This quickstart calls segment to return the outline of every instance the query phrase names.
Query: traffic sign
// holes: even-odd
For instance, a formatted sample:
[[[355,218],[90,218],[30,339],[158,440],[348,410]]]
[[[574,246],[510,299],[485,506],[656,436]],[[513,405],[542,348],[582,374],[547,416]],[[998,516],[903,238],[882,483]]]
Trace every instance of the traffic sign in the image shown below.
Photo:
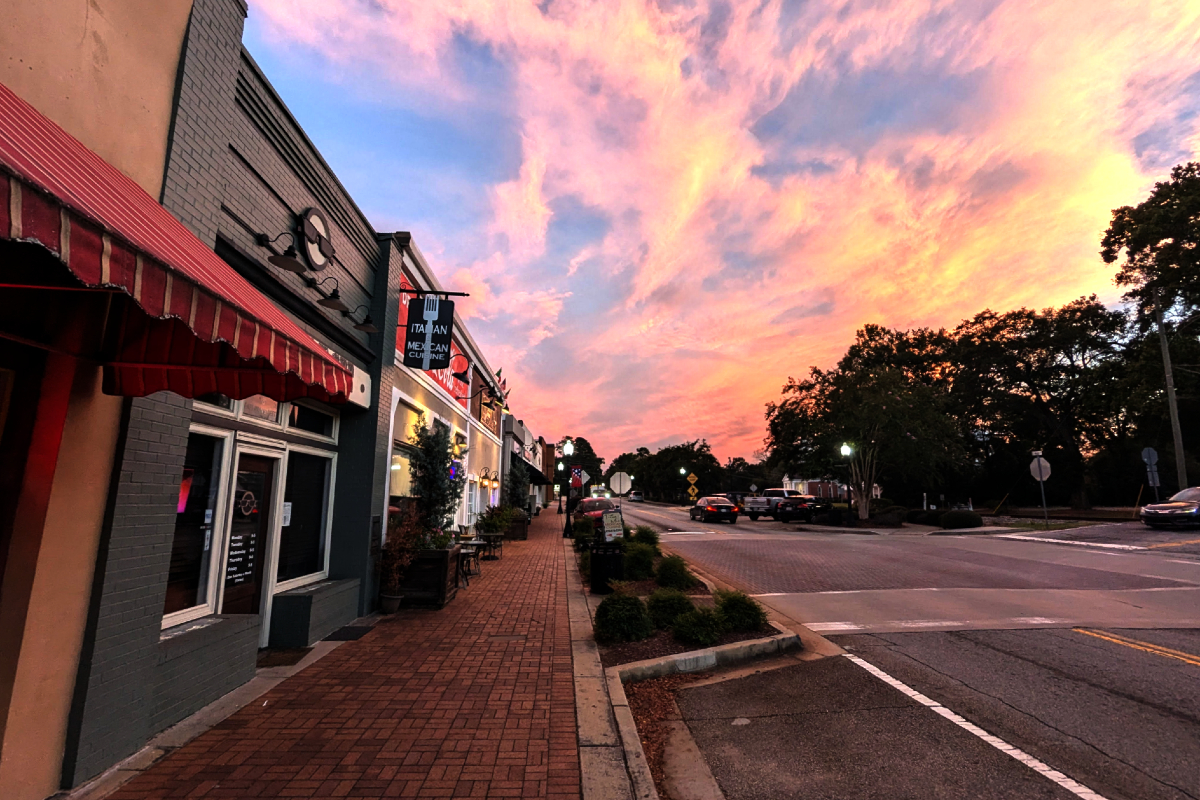
[[[613,491],[620,495],[622,495],[629,491],[631,486],[631,480],[629,474],[622,472],[617,472],[612,475],[609,480],[609,484]]]
[[[758,488],[756,484],[751,484],[749,488],[750,492],[757,492]]]
[[[1044,481],[1050,477],[1051,473],[1051,468],[1048,462],[1038,454],[1030,464],[1030,471],[1033,477],[1039,481]]]
[[[581,479],[584,484],[590,481],[590,475],[585,471],[581,471]]]
[[[693,473],[687,476],[688,483],[694,484],[698,481],[698,477]]]
[[[1157,467],[1151,462],[1147,467],[1148,485],[1153,488],[1157,488],[1161,486]]]
[[[698,490],[695,486],[691,486],[688,490],[688,495],[694,500],[698,494]]]
[[[1158,456],[1154,448],[1150,447],[1146,447],[1141,452],[1142,460],[1148,465],[1153,466],[1158,463]]]

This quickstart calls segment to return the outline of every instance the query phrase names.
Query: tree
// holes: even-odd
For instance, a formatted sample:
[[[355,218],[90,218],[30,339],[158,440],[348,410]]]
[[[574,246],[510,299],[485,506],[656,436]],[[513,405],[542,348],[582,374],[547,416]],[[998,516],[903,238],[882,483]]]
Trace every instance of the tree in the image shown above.
[[[907,378],[901,371],[890,368],[855,369],[851,362],[829,371],[812,368],[809,380],[788,379],[782,402],[768,404],[768,449],[791,471],[803,474],[840,474],[851,488],[861,520],[868,517],[873,488],[882,481],[940,483],[946,473],[961,463],[961,448],[953,420],[942,411],[942,398],[935,389]],[[842,445],[850,446],[850,457],[841,454]]]
[[[455,455],[449,427],[436,421],[432,427],[427,427],[422,414],[415,423],[409,440],[415,449],[411,459],[410,469],[413,493],[416,498],[420,522],[427,531],[450,531],[467,479],[460,469],[452,478],[452,467]]]
[[[1116,278],[1117,285],[1130,286],[1124,298],[1134,302],[1138,321],[1145,330],[1152,319],[1157,327],[1163,365],[1169,415],[1171,420],[1178,482],[1182,488],[1187,485],[1186,461],[1165,320],[1177,306],[1184,318],[1179,327],[1186,327],[1200,318],[1200,163],[1190,162],[1173,168],[1170,181],[1157,183],[1149,198],[1136,207],[1125,206],[1114,210],[1111,223],[1102,240],[1101,256],[1106,263],[1114,263],[1124,250],[1125,260]]]
[[[573,455],[564,458],[564,467],[566,471],[573,465],[581,466],[588,475],[590,479],[584,483],[584,493],[586,497],[588,486],[593,483],[597,483],[602,479],[603,471],[603,460],[597,456],[588,440],[582,437],[564,437],[559,443],[560,447],[569,438],[573,441],[574,449]],[[569,482],[570,476],[568,472],[565,481]]]
[[[508,472],[505,477],[504,496],[507,504],[516,508],[524,509],[528,502],[530,478],[529,471],[522,459],[510,453],[510,463]]]

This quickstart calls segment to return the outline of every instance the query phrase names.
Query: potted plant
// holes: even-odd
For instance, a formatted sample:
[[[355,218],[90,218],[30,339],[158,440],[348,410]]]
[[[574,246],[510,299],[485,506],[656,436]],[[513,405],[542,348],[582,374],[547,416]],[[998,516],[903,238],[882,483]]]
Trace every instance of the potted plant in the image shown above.
[[[377,566],[379,576],[380,608],[383,614],[391,614],[396,612],[403,598],[402,584],[407,569],[416,557],[423,535],[416,509],[409,505],[405,510],[390,508],[386,539],[378,551]]]
[[[443,607],[455,597],[457,590],[457,571],[460,548],[454,544],[450,532],[465,485],[465,477],[460,470],[454,468],[455,455],[449,428],[439,423],[427,428],[422,416],[414,426],[410,442],[414,448],[410,467],[415,510],[420,533],[415,549],[415,556],[403,574],[400,590],[407,604]]]

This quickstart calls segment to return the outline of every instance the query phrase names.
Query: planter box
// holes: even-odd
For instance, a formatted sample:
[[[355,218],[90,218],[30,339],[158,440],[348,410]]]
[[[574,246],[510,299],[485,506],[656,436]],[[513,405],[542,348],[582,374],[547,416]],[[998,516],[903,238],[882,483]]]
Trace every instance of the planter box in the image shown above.
[[[511,522],[509,527],[505,533],[505,539],[512,540],[526,540],[528,537],[528,519],[519,519]]]
[[[323,581],[276,595],[272,607],[269,646],[295,648],[307,647],[357,618],[358,599],[361,582],[357,579]]]
[[[454,599],[457,592],[457,568],[460,551],[458,544],[448,549],[436,550],[421,550],[405,572],[399,591],[403,596],[403,604],[406,608],[415,606],[441,608]]]

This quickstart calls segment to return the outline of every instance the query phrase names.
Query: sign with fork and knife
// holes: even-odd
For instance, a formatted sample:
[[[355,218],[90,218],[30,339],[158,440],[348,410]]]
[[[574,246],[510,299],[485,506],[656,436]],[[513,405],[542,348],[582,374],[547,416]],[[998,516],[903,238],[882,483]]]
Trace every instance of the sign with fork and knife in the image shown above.
[[[403,357],[404,366],[428,371],[448,368],[451,356],[451,342],[454,314],[454,303],[448,299],[428,294],[409,303]]]

